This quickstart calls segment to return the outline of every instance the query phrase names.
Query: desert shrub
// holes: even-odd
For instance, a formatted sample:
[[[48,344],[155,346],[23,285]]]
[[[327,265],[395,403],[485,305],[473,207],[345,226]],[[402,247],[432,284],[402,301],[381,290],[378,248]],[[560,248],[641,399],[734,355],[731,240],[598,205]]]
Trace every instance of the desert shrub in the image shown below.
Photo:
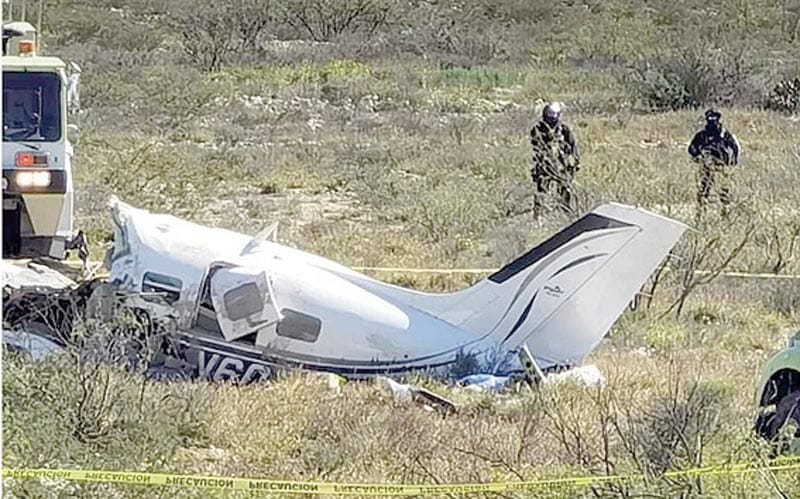
[[[658,473],[676,468],[694,466],[702,463],[704,451],[714,438],[719,436],[723,430],[723,422],[727,420],[725,412],[730,410],[732,399],[729,387],[705,379],[686,383],[682,386],[676,383],[670,384],[668,393],[656,398],[640,417],[635,418],[634,426],[639,429],[633,434],[647,463],[648,471]]]
[[[272,9],[270,0],[237,0],[220,4],[201,2],[176,2],[172,7],[168,23],[179,35],[183,52],[192,63],[201,69],[212,71],[227,63],[241,59],[257,48],[260,36],[272,20]]]
[[[763,292],[764,299],[770,310],[772,310],[790,317],[796,314],[800,313],[800,281],[794,280],[783,280],[776,283],[770,283],[770,286]]]
[[[100,2],[59,2],[63,4],[55,8],[51,5],[44,8],[42,18],[43,41],[48,52],[54,49],[74,45],[84,47],[94,45],[107,49],[129,51],[153,51],[163,42],[165,34],[160,23],[146,22],[141,15],[141,4],[131,7],[123,5],[113,6]],[[31,7],[29,7],[27,20],[31,21]]]
[[[458,2],[421,2],[407,6],[381,38],[379,47],[372,50],[380,55],[421,56],[446,68],[455,67],[469,67],[487,64],[505,56],[509,50],[508,31],[509,25],[498,20],[491,4],[462,5]]]
[[[761,209],[762,221],[754,237],[754,243],[761,251],[763,258],[762,268],[766,271],[777,274],[792,266],[797,259],[800,246],[800,221],[797,217],[797,212],[782,213],[777,209]]]
[[[187,145],[179,146],[167,145],[157,141],[117,136],[95,137],[84,145],[82,156],[92,158],[92,171],[81,171],[82,189],[92,189],[95,195],[105,199],[113,192],[123,200],[144,207],[183,216],[201,217],[203,209],[207,204],[201,199],[212,191],[221,196],[238,179],[243,179],[245,174],[242,158],[236,153],[229,151],[209,151]]]
[[[688,300],[699,288],[712,284],[722,273],[730,270],[753,240],[755,231],[759,223],[757,216],[748,208],[739,203],[727,217],[709,212],[699,212],[695,219],[694,228],[679,240],[672,253],[677,270],[672,277],[679,281],[679,292],[665,314],[674,311],[677,317],[680,316]],[[656,292],[653,286],[651,293]]]
[[[291,0],[284,3],[282,11],[284,21],[305,37],[318,42],[325,42],[333,40],[344,34],[356,34],[368,40],[376,31],[394,20],[395,10],[395,3],[379,0],[325,0],[321,1],[303,0]]]
[[[800,77],[795,77],[797,78],[784,80],[778,83],[772,90],[767,99],[765,107],[768,109],[790,114],[792,114],[800,112]]]
[[[157,386],[136,374],[124,372],[109,366],[94,366],[93,373],[79,366],[69,357],[35,363],[7,350],[4,354],[3,401],[4,436],[9,439],[3,450],[4,463],[10,467],[47,467],[155,471],[172,469],[172,458],[181,448],[207,445],[206,433],[209,416],[204,409],[208,393],[200,383],[179,383]],[[135,490],[128,489],[127,496],[114,491],[112,485],[20,480],[4,480],[4,492],[14,497],[131,497]]]
[[[417,183],[404,179],[392,159],[377,151],[368,150],[364,151],[353,151],[349,164],[343,170],[341,174],[345,179],[349,189],[357,195],[363,202],[373,206],[384,206],[383,217],[398,216],[394,203],[410,200],[418,188]]]
[[[524,23],[548,23],[554,21],[568,3],[568,2],[553,1],[549,2],[532,2],[524,0],[507,0],[502,2],[494,2],[490,5],[495,11],[497,16],[503,19]]]
[[[207,80],[201,71],[190,66],[156,65],[140,67],[120,68],[87,73],[81,96],[85,104],[98,112],[87,117],[98,122],[96,126],[106,131],[142,131],[160,133],[175,137],[181,136],[187,127],[208,111],[214,101],[226,98],[226,83]]]
[[[757,65],[747,52],[694,46],[664,51],[655,57],[632,64],[629,72],[623,74],[622,78],[626,81],[633,97],[647,108],[657,110],[678,110],[683,108],[710,105],[722,105],[727,106],[756,104],[760,99],[760,92],[756,78],[758,74]]]
[[[276,92],[294,85],[322,85],[328,83],[350,83],[356,80],[363,80],[382,76],[368,65],[349,59],[333,59],[321,64],[314,64],[306,62],[283,65],[264,65],[245,67],[227,68],[218,72],[213,75],[213,80],[234,85],[246,91],[250,95],[258,95],[268,91]]]
[[[41,361],[34,361],[26,354],[4,349],[3,409],[4,431],[13,439],[4,447],[4,459],[13,465],[32,466],[51,465],[60,455],[62,465],[101,465],[105,468],[125,467],[133,469],[163,462],[178,446],[204,444],[204,418],[199,403],[202,399],[190,383],[153,390],[150,382],[144,375],[161,339],[160,333],[150,328],[147,320],[129,310],[116,308],[112,302],[107,317],[86,318],[79,313],[68,323],[36,320],[38,324],[71,339],[61,351]],[[79,298],[40,300],[36,305],[43,310],[53,307],[83,311]],[[33,438],[19,438],[27,434]]]
[[[189,68],[177,68],[162,66],[155,66],[143,72],[144,77],[140,82],[139,87],[142,97],[137,103],[137,113],[151,122],[156,129],[167,130],[176,130],[197,118],[209,105],[214,99],[224,98],[223,87],[211,83],[202,77],[200,73]]]
[[[473,240],[481,236],[492,220],[500,216],[497,189],[478,180],[470,178],[457,179],[449,178],[435,185],[431,185],[420,193],[417,204],[409,207],[410,211],[409,219],[413,221],[416,227],[431,241],[442,242],[453,240],[457,242],[457,246],[468,245]],[[466,182],[471,186],[467,189],[461,190],[455,187],[456,182]]]
[[[684,489],[689,495],[702,493],[706,485],[705,479],[691,476],[665,477],[661,483],[655,479],[664,472],[703,466],[714,451],[723,448],[732,455],[736,452],[735,445],[744,443],[727,440],[735,420],[734,391],[731,384],[711,379],[691,380],[673,364],[655,385],[639,385],[637,381],[611,377],[608,388],[567,390],[564,386],[547,387],[536,395],[543,412],[544,429],[554,443],[553,454],[563,461],[577,465],[595,475],[635,473],[654,478],[645,488],[651,492],[663,487],[673,491]],[[595,494],[601,497],[613,496],[630,497],[640,484],[619,485],[623,490],[614,490],[615,484],[609,484],[613,494]],[[636,392],[643,389],[649,392],[644,400]]]

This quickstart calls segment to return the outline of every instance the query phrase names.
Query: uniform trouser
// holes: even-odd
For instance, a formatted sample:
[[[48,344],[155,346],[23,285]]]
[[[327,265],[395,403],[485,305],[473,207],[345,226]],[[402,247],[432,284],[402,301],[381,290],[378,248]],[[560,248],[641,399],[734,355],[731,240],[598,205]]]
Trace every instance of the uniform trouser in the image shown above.
[[[732,197],[730,185],[729,172],[725,169],[721,167],[712,165],[701,165],[700,178],[698,188],[698,203],[703,204],[707,204],[710,200],[712,190],[716,190],[720,200],[723,205],[729,205],[732,201]]]
[[[542,198],[548,194],[552,184],[555,183],[558,196],[561,202],[561,208],[566,211],[572,210],[573,192],[572,182],[574,177],[574,173],[570,171],[551,172],[538,168],[534,168],[531,173],[537,189],[537,195],[535,199],[535,204],[537,209],[542,205]]]

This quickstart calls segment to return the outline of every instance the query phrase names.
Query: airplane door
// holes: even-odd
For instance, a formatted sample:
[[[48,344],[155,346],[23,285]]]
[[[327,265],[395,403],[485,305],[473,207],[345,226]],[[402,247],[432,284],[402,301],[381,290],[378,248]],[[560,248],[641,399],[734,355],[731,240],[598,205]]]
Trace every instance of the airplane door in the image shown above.
[[[275,323],[281,319],[281,315],[274,300],[274,294],[268,278],[265,272],[241,267],[219,268],[211,277],[210,286],[210,293],[218,322],[223,335],[227,341],[234,341]]]

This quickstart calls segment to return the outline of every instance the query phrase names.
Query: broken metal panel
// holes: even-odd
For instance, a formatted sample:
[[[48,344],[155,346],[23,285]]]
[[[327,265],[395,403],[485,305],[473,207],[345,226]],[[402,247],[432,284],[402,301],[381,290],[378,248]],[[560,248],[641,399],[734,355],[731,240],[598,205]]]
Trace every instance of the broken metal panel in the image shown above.
[[[60,353],[64,352],[64,347],[50,338],[50,332],[41,330],[45,327],[40,323],[31,323],[24,326],[19,326],[3,331],[3,341],[9,350],[27,353],[35,361],[39,361]]]
[[[210,280],[212,301],[222,333],[227,341],[232,341],[243,337],[279,321],[281,317],[274,304],[274,300],[271,294],[266,273],[260,270],[241,267],[216,269]]]
[[[444,413],[452,413],[457,412],[458,408],[452,401],[429,390],[419,386],[401,383],[385,376],[378,376],[376,380],[378,384],[390,390],[395,400],[402,403],[406,403],[414,401],[425,406],[431,407]]]
[[[31,261],[16,261],[2,260],[2,283],[4,288],[8,288],[20,290],[31,289],[48,289],[59,290],[75,286],[76,282],[61,273],[44,265],[38,264]]]

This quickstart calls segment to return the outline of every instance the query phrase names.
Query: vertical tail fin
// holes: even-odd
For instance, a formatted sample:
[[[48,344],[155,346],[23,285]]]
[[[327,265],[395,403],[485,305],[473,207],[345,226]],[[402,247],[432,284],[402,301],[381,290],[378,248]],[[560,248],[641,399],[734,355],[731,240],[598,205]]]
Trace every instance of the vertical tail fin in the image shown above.
[[[542,367],[560,363],[578,363],[598,344],[634,296],[685,231],[686,226],[676,221],[639,209],[617,204],[604,204],[471,288],[448,296],[445,300],[420,297],[414,305],[476,335],[513,349],[526,344]]]

